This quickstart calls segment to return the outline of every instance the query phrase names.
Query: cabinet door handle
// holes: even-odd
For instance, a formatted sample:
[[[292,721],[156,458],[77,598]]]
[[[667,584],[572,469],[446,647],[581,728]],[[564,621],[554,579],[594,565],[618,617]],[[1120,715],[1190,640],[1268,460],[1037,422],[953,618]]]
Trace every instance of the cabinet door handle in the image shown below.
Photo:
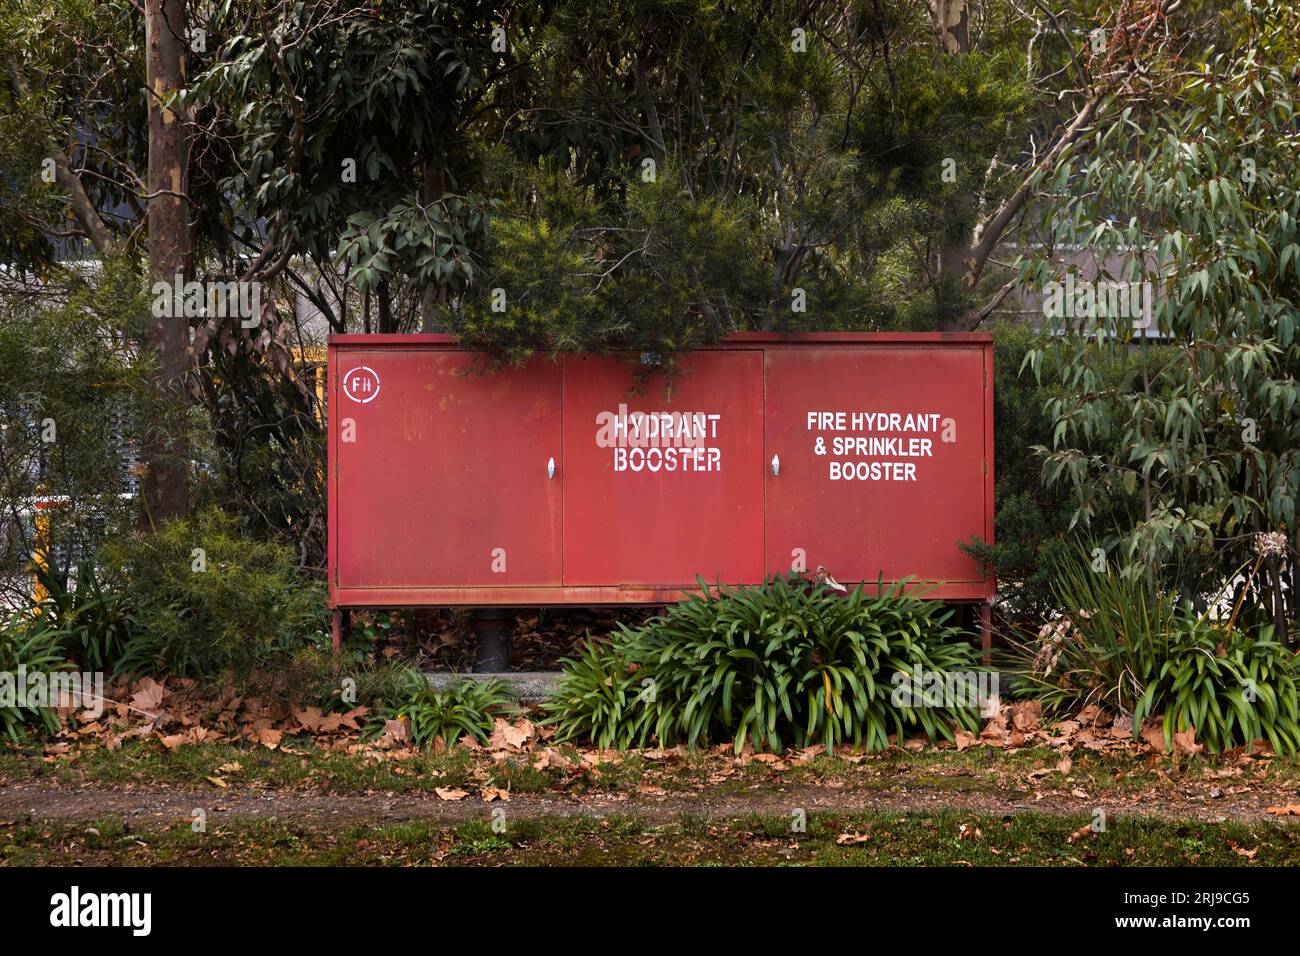
[[[773,476],[775,477],[779,475],[780,467],[779,455],[774,454],[771,463],[771,471]]]
[[[555,476],[556,468],[555,459],[552,457],[548,460],[547,467],[547,478],[551,479]]]

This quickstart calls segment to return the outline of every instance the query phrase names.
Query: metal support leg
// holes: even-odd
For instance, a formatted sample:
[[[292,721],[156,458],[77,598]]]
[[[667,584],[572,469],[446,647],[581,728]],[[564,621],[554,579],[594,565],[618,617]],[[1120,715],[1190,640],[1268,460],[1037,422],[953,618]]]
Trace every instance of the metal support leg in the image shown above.
[[[508,642],[513,622],[513,611],[508,608],[483,608],[474,610],[472,625],[477,641],[474,669],[475,673],[500,673],[508,670]]]
[[[351,620],[351,610],[343,608],[337,608],[333,610],[332,621],[332,642],[334,655],[340,654],[342,640],[347,637],[350,630]]]

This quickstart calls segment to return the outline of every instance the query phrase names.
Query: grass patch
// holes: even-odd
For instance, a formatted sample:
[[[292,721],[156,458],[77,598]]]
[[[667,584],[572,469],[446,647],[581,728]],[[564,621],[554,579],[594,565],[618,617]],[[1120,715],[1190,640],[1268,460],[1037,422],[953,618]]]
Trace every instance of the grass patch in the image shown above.
[[[303,788],[343,792],[381,789],[398,792],[427,791],[436,788],[468,785],[473,757],[459,748],[445,753],[421,752],[401,761],[377,761],[360,755],[335,752],[317,747],[309,737],[298,741],[288,740],[289,750],[270,750],[255,744],[217,742],[183,746],[170,751],[155,741],[126,742],[117,752],[97,747],[78,751],[66,758],[46,763],[39,754],[12,750],[0,751],[0,781],[24,781],[63,785],[166,784],[180,786],[209,787],[208,778],[219,775],[232,788],[288,789]],[[238,763],[238,771],[220,769]]]
[[[155,740],[125,742],[118,751],[90,746],[49,761],[41,751],[0,748],[0,784],[25,782],[59,786],[159,785],[209,789],[211,777],[221,777],[230,789],[293,790],[346,793],[382,790],[398,793],[428,792],[438,787],[474,788],[476,779],[516,794],[636,793],[644,784],[674,795],[742,793],[765,784],[830,787],[884,792],[923,789],[974,794],[1084,788],[1093,798],[1123,797],[1139,791],[1174,794],[1192,787],[1247,785],[1285,791],[1300,789],[1300,757],[1241,763],[1228,758],[1204,754],[1176,760],[1074,750],[1064,771],[1062,751],[1042,746],[1009,752],[976,747],[965,750],[892,750],[855,759],[822,755],[807,763],[783,762],[779,770],[757,759],[723,774],[731,765],[731,755],[693,753],[660,760],[635,751],[587,767],[581,764],[578,752],[567,745],[560,748],[572,765],[535,768],[530,754],[513,755],[499,760],[461,748],[442,753],[419,751],[396,761],[328,750],[306,736],[285,739],[284,749],[272,750],[247,742],[210,742],[168,750]]]
[[[1004,818],[946,812],[926,815],[889,813],[807,814],[805,832],[794,831],[795,816],[756,816],[722,821],[689,815],[669,824],[650,824],[637,817],[511,817],[508,810],[496,828],[488,818],[446,825],[425,821],[315,831],[288,824],[257,821],[211,824],[207,833],[195,833],[185,824],[139,831],[116,819],[74,824],[11,824],[0,827],[0,861],[7,865],[477,865],[753,865],[876,866],[950,865],[1193,866],[1300,866],[1300,825],[1253,825],[1127,818],[1112,820],[1107,832],[1079,834],[1090,818],[1025,814]]]

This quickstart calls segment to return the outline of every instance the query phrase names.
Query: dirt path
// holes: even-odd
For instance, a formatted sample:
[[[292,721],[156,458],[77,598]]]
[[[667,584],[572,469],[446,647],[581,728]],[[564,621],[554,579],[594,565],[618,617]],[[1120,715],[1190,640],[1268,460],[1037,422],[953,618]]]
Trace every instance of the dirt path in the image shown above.
[[[489,817],[494,807],[504,806],[513,818],[635,815],[652,822],[669,822],[687,816],[721,819],[751,815],[787,815],[797,807],[809,812],[883,811],[924,813],[952,810],[999,816],[1024,813],[1090,815],[1099,807],[1112,817],[1152,817],[1168,820],[1255,823],[1284,821],[1266,808],[1297,799],[1285,792],[1262,789],[1215,799],[1198,792],[1171,792],[1154,801],[1149,793],[1095,797],[1077,794],[1000,791],[963,792],[945,788],[903,787],[880,790],[759,783],[744,791],[726,787],[686,795],[645,794],[517,795],[506,803],[488,803],[474,795],[450,802],[430,793],[342,793],[244,788],[225,791],[161,787],[55,787],[19,782],[0,790],[0,820],[69,821],[114,817],[146,829],[190,820],[193,809],[201,808],[218,820],[269,820],[316,830],[334,830],[357,825],[422,820],[450,824]]]

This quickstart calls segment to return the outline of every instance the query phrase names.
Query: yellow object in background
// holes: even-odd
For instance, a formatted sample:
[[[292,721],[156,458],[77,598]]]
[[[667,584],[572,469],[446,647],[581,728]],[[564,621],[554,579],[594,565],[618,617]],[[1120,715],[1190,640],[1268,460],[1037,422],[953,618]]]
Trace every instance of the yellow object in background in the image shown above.
[[[50,538],[50,517],[47,511],[38,507],[34,517],[35,545],[33,556],[33,562],[38,571],[33,576],[32,598],[36,613],[40,613],[42,605],[49,595],[42,582],[40,572],[48,569],[48,553]]]
[[[296,367],[311,377],[317,399],[316,408],[316,418],[323,423],[326,397],[326,379],[325,366],[327,358],[327,350],[323,347],[294,347],[291,349]]]
[[[33,574],[33,586],[32,593],[35,612],[39,615],[43,602],[50,596],[42,583],[41,572],[49,568],[51,541],[51,509],[66,505],[66,500],[60,497],[46,496],[44,486],[38,486],[33,505],[34,542],[33,561],[37,572]]]

